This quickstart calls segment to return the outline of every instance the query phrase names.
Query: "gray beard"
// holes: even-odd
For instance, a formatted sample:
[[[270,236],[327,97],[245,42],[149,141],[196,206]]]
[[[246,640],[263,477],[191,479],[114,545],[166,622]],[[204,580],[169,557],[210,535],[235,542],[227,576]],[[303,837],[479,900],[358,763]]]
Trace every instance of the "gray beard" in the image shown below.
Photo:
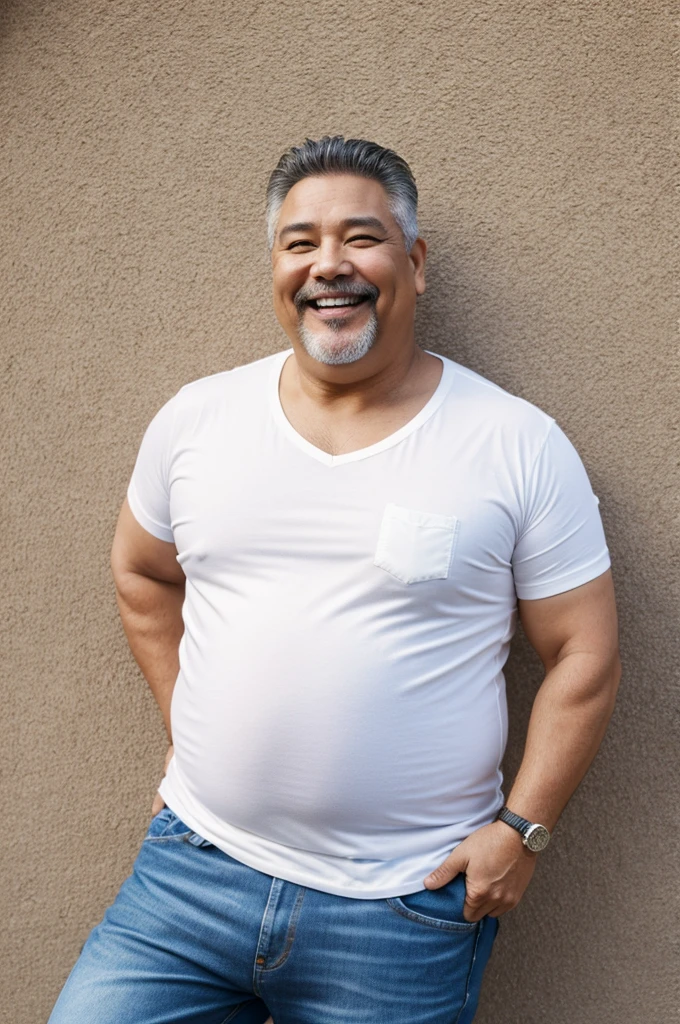
[[[367,354],[376,341],[378,332],[378,321],[374,307],[364,328],[341,346],[334,346],[332,336],[343,330],[343,322],[342,318],[327,321],[328,331],[317,332],[309,330],[300,318],[298,325],[298,335],[302,345],[309,356],[326,365],[346,365],[357,361]]]

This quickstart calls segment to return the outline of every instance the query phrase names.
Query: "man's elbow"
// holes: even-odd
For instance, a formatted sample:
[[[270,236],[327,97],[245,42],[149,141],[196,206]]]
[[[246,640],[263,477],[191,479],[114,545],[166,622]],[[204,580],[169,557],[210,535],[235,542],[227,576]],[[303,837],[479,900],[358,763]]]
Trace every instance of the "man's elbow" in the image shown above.
[[[592,674],[589,685],[585,686],[583,695],[585,702],[599,708],[600,717],[608,722],[614,710],[622,674],[622,664],[617,650],[611,656],[601,663],[598,669]]]
[[[566,656],[559,658],[555,667],[558,671],[555,680],[564,699],[575,708],[589,709],[600,717],[608,721],[614,709],[622,673],[620,656],[617,648],[606,653],[590,651],[572,651]]]

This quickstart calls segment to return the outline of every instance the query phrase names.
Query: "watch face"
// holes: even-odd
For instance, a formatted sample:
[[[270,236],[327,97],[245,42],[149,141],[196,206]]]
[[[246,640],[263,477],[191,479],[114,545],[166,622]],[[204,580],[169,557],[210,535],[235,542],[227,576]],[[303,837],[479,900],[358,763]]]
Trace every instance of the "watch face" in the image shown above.
[[[533,852],[539,852],[547,846],[550,839],[550,832],[543,826],[537,823],[526,833],[525,842],[527,848]]]

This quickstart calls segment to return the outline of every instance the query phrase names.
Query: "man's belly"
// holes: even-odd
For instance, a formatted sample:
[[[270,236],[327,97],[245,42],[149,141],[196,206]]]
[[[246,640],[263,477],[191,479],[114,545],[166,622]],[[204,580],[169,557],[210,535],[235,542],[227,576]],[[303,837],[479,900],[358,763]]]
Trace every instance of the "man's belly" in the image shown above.
[[[473,818],[496,795],[505,737],[505,711],[502,676],[485,663],[484,650],[461,666],[448,662],[446,645],[423,636],[410,643],[374,632],[370,636],[340,620],[317,636],[296,629],[284,613],[276,626],[260,632],[255,624],[227,631],[224,643],[194,649],[190,636],[185,637],[181,671],[173,696],[172,719],[177,769],[192,796],[220,820],[278,843],[341,856],[361,856],[397,832],[444,826]]]

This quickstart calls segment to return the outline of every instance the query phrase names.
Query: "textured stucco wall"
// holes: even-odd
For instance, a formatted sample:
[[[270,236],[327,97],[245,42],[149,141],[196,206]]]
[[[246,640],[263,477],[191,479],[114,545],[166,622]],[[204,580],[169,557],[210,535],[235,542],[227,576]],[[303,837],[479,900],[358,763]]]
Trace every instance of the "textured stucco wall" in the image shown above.
[[[430,243],[429,289],[419,311],[419,339],[533,401],[556,417],[580,450],[600,499],[618,587],[625,675],[618,709],[596,765],[566,812],[522,906],[503,920],[478,1019],[481,1024],[620,1024],[676,1021],[680,1004],[677,859],[678,505],[677,361],[672,324],[677,262],[672,226],[673,9],[660,1],[547,2],[295,0],[266,3],[5,0],[0,17],[2,449],[2,738],[3,808],[0,1015],[13,1024],[43,1022],[85,937],[126,874],[143,833],[165,749],[160,719],[124,644],[107,563],[114,524],[143,429],[157,408],[185,381],[273,352],[285,344],[270,308],[261,198],[268,171],[285,146],[329,130],[372,137],[401,151],[411,162],[421,188],[421,230]],[[531,701],[540,677],[536,659],[518,639],[508,674],[513,721],[508,766],[516,767]]]

